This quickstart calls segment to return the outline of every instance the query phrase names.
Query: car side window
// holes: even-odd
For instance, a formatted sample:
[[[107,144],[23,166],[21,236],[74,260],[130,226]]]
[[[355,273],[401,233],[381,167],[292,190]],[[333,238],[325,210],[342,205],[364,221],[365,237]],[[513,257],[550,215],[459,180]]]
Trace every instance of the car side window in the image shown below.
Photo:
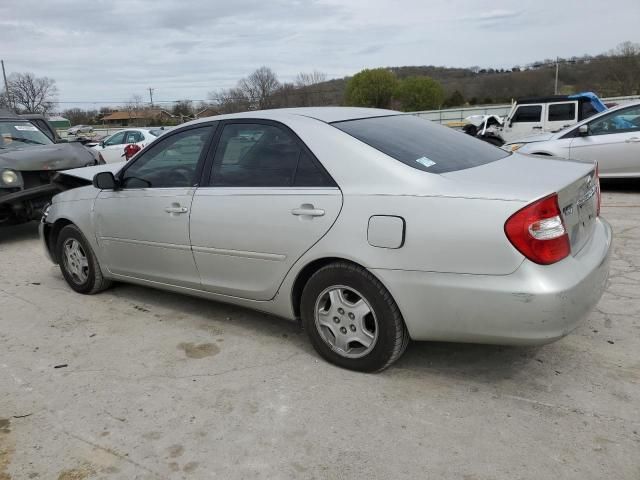
[[[141,133],[136,131],[130,131],[126,133],[126,137],[124,142],[125,144],[138,143],[144,140]]]
[[[105,146],[110,146],[123,144],[125,135],[126,132],[122,131],[115,134],[108,138],[104,143]]]
[[[141,155],[125,170],[121,181],[124,188],[172,188],[193,186],[196,180],[196,172],[200,157],[214,127],[209,125],[184,131],[167,137],[161,140]]]
[[[216,186],[239,187],[335,186],[331,179],[293,134],[284,128],[267,124],[243,124],[226,124],[223,130],[216,151],[209,185]]]
[[[550,104],[548,110],[548,121],[572,121],[576,119],[576,104],[572,102],[570,103],[566,103]]]
[[[618,133],[633,132],[640,131],[640,106],[636,106],[615,112],[597,119],[589,123],[589,135],[602,135]]]
[[[516,111],[510,123],[541,122],[542,106],[538,105],[526,105],[517,107]]]

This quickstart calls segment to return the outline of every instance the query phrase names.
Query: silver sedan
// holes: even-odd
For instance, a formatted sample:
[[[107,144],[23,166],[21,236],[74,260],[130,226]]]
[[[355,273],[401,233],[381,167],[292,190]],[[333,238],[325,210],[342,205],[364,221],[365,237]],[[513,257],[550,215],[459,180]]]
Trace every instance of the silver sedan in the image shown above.
[[[70,189],[56,196],[41,222],[41,234],[46,250],[72,289],[83,294],[97,293],[119,280],[236,304],[291,319],[301,319],[315,349],[323,358],[343,367],[361,371],[379,371],[398,359],[411,339],[512,344],[539,344],[556,340],[572,331],[600,298],[608,276],[611,229],[599,216],[600,191],[595,164],[563,161],[509,153],[478,140],[414,116],[384,110],[331,107],[249,112],[197,120],[168,132],[126,164],[76,169],[66,174],[85,180],[87,186]]]
[[[552,134],[541,134],[528,137],[507,144],[503,148],[508,151],[560,157],[574,160],[597,161],[599,165],[599,173],[602,178],[626,178],[633,177],[640,178],[640,101],[622,105],[593,116],[573,126]]]

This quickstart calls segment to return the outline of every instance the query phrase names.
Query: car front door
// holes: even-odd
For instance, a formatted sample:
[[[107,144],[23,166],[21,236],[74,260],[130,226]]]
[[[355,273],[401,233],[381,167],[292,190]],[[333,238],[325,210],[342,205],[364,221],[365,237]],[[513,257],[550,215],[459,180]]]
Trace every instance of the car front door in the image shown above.
[[[503,138],[506,143],[528,136],[538,133],[542,133],[543,129],[542,121],[543,117],[543,104],[527,104],[517,106],[513,114],[506,122],[502,132]]]
[[[209,143],[215,128],[214,124],[193,127],[167,136],[135,158],[118,176],[119,189],[101,191],[96,200],[94,213],[98,240],[108,269],[112,274],[192,288],[200,288],[200,280],[191,250],[189,236],[189,219],[193,195],[199,179]]]
[[[102,148],[100,151],[106,163],[114,163],[124,161],[124,158],[122,157],[124,146],[125,137],[128,132],[126,131],[121,131],[114,134],[103,142]]]
[[[570,158],[585,160],[597,161],[599,165],[599,171],[602,176],[635,176],[640,175],[640,104],[631,107],[617,110],[588,122],[588,134],[575,137],[571,143]]]
[[[192,207],[190,232],[193,252],[204,289],[221,294],[257,300],[267,300],[273,298],[286,274],[295,262],[328,231],[336,219],[342,206],[341,192],[319,162],[296,135],[280,123],[255,120],[248,122],[226,122],[220,131],[210,176],[207,183],[196,190]]]

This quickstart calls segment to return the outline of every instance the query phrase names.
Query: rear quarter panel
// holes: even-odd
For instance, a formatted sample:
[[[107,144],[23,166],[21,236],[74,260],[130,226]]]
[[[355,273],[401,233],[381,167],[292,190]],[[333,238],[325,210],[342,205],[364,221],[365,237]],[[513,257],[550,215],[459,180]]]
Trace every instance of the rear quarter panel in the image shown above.
[[[508,217],[523,206],[525,202],[494,200],[419,196],[345,195],[343,209],[336,223],[323,239],[301,258],[297,265],[304,265],[317,258],[334,257],[348,258],[368,268],[443,272],[473,274],[506,275],[515,271],[522,262],[524,257],[510,244],[504,233],[504,224]],[[405,222],[405,238],[402,247],[395,249],[370,246],[367,237],[368,219],[375,214],[402,217]]]

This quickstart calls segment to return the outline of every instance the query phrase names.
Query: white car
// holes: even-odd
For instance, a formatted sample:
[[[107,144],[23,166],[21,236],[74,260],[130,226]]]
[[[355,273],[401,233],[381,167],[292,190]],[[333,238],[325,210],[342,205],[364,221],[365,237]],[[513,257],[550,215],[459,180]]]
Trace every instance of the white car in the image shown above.
[[[158,129],[154,130],[139,128],[128,128],[115,133],[104,140],[92,148],[101,154],[106,163],[114,163],[124,161],[124,148],[128,145],[135,144],[143,148],[157,138]]]
[[[71,136],[75,136],[83,134],[89,134],[94,132],[92,131],[94,131],[92,126],[84,125],[77,125],[72,127],[67,130],[67,134]]]
[[[560,157],[573,160],[598,161],[600,177],[614,178],[640,177],[640,101],[622,105],[593,116],[573,126],[553,134],[544,134],[527,137],[501,147],[508,151]]]

